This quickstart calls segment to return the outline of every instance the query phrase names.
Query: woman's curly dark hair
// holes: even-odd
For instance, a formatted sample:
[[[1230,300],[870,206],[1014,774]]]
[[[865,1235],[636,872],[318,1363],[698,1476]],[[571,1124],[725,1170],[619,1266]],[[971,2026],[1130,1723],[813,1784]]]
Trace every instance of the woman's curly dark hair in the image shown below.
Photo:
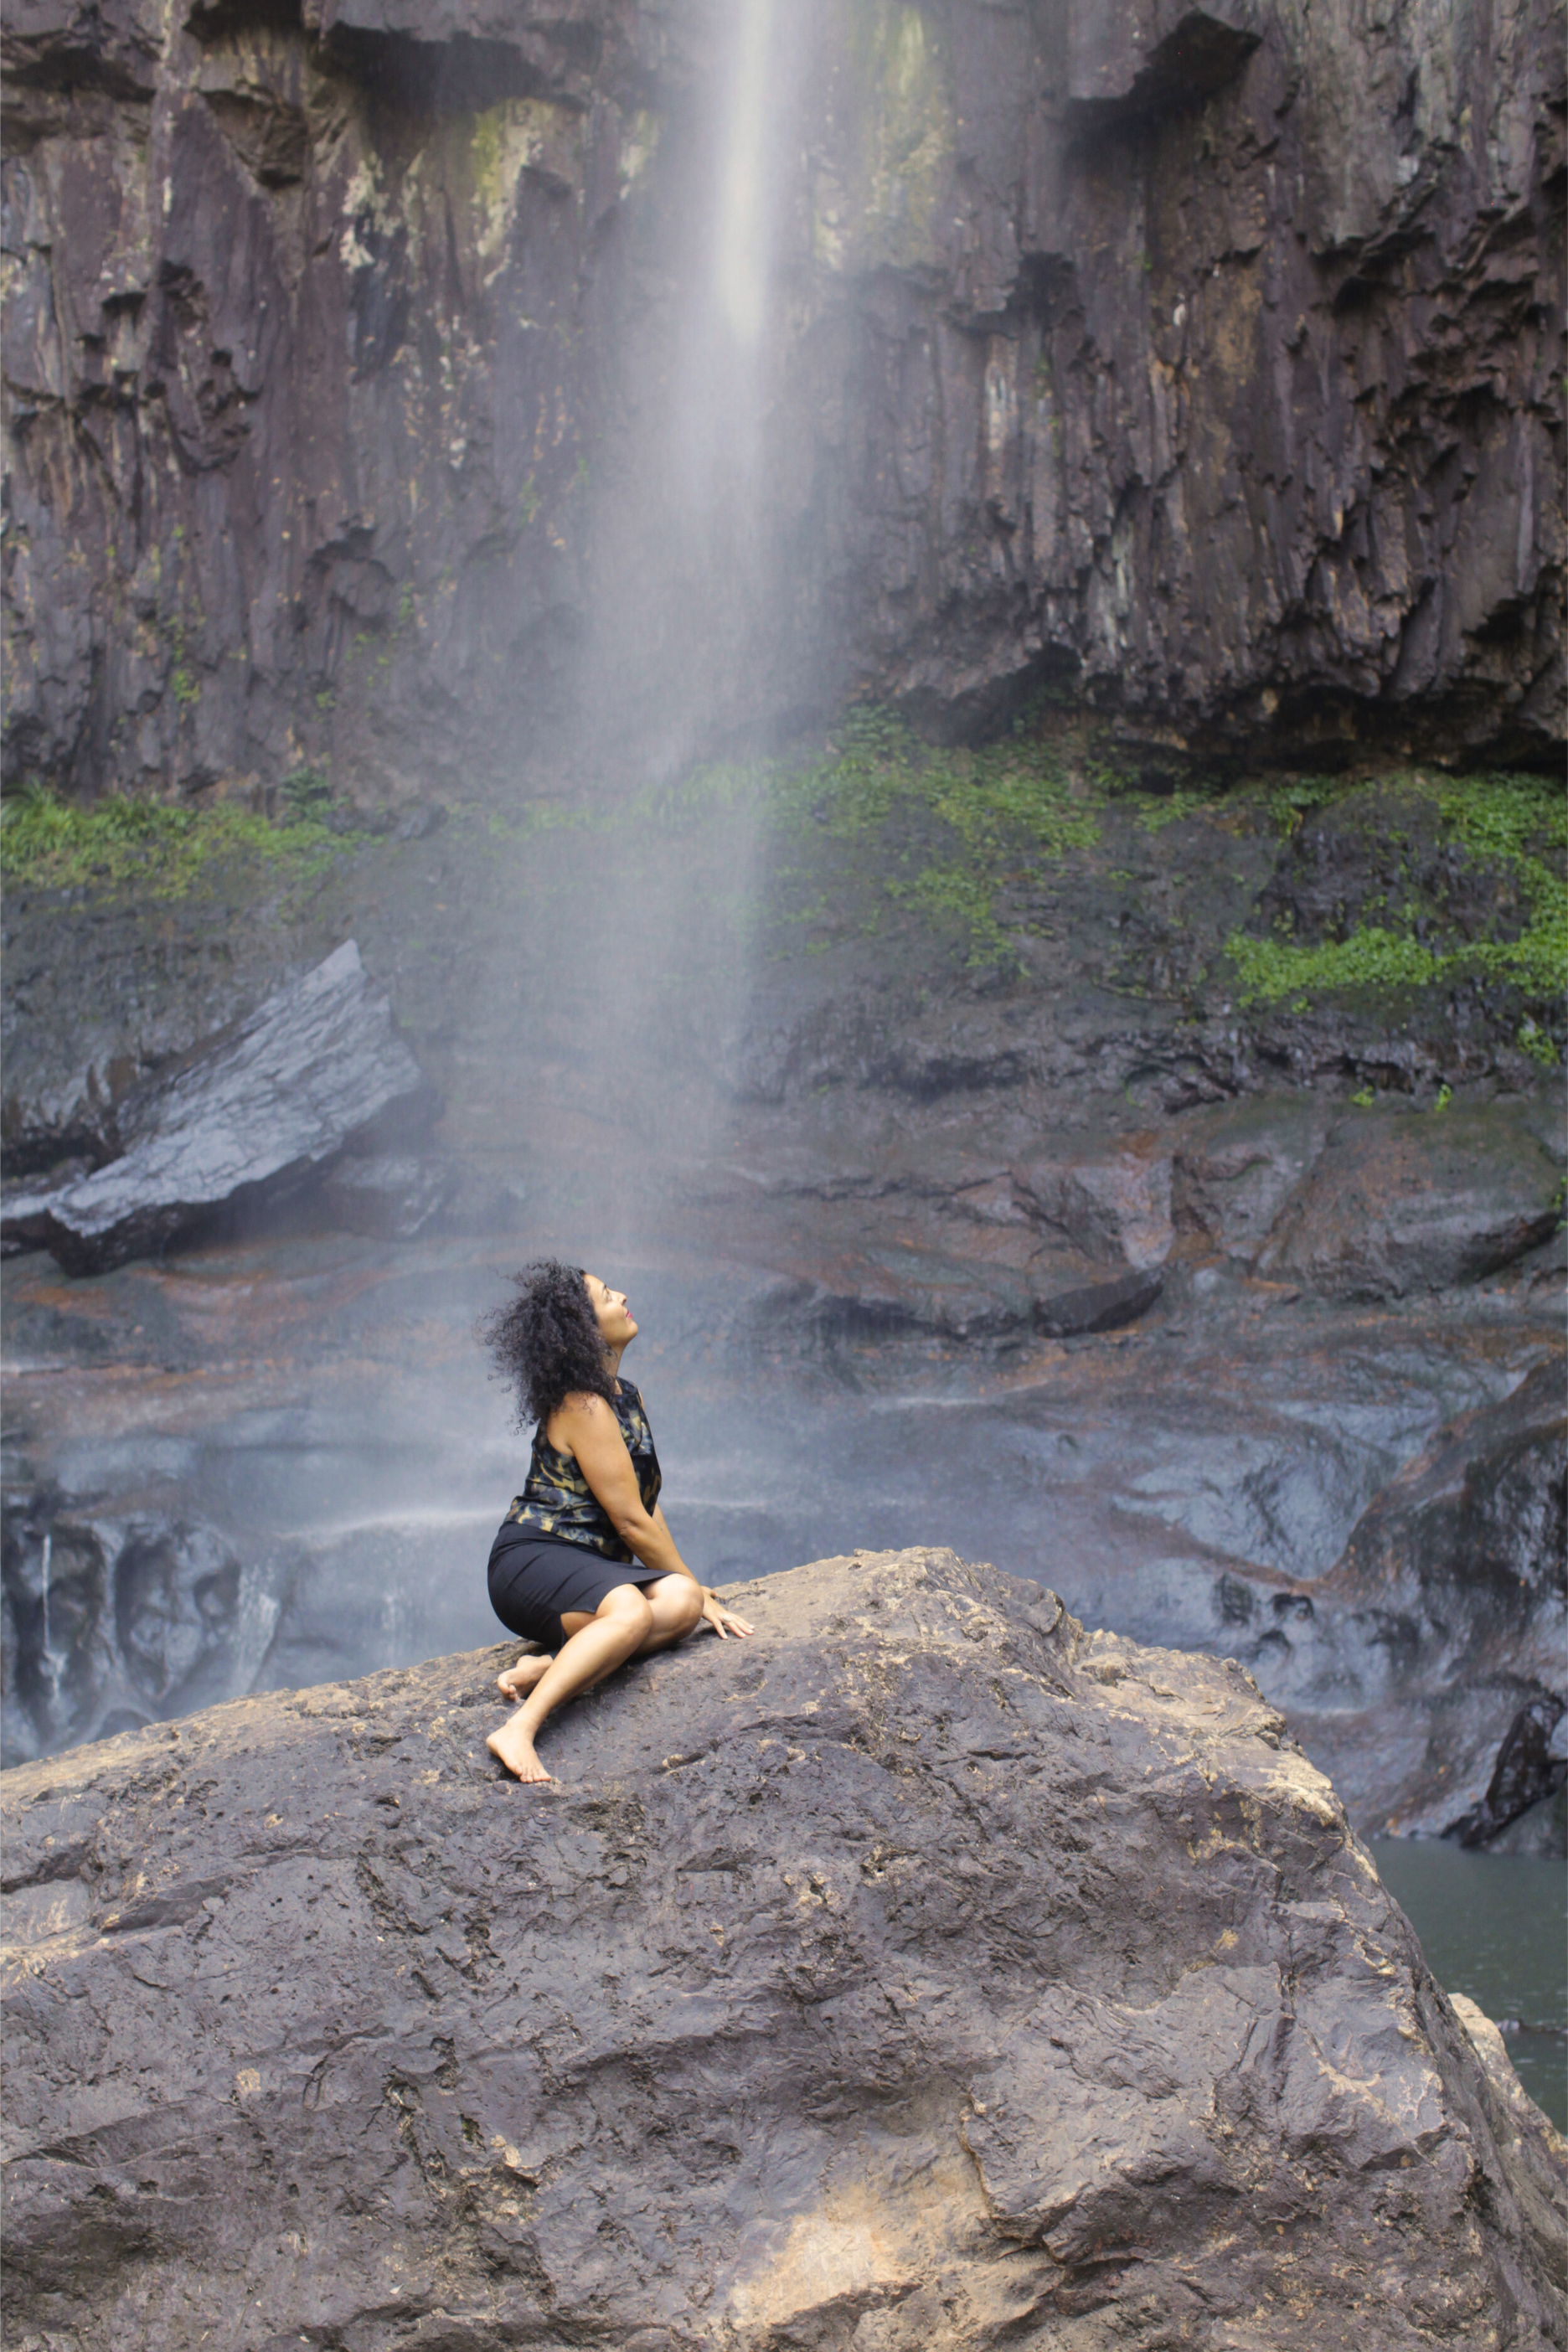
[[[554,1260],[541,1260],[525,1266],[515,1277],[517,1291],[511,1301],[480,1319],[479,1334],[491,1357],[496,1375],[516,1390],[519,1426],[526,1427],[530,1420],[542,1424],[571,1392],[588,1391],[613,1401],[614,1391],[605,1344],[586,1287],[584,1271]]]

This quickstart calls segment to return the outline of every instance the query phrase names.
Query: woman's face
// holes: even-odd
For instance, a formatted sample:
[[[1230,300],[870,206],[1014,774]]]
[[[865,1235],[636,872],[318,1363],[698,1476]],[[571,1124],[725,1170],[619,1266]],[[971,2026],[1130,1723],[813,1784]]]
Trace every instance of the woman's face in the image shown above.
[[[622,1349],[637,1333],[639,1327],[628,1312],[626,1293],[611,1289],[594,1275],[586,1274],[584,1279],[606,1349]]]

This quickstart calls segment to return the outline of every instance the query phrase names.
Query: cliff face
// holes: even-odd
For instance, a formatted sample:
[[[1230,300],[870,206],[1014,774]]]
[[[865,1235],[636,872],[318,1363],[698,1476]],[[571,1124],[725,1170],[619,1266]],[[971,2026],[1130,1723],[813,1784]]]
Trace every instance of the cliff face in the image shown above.
[[[568,759],[670,761],[824,712],[853,689],[906,699],[941,725],[976,726],[1040,682],[1068,683],[1168,736],[1334,743],[1384,729],[1393,742],[1510,758],[1542,755],[1562,734],[1562,37],[1549,0],[1468,8],[1424,0],[1386,16],[1257,0],[827,5],[775,12],[761,112],[766,196],[755,348],[741,366],[708,315],[735,69],[722,12],[700,0],[457,1],[412,11],[392,0],[18,2],[8,20],[5,201],[8,772],[74,789],[268,788],[308,766],[362,801],[560,776]]]
[[[1332,1796],[1238,1668],[1084,1633],[1052,1596],[933,1550],[832,1559],[749,1588],[753,1643],[700,1642],[616,1677],[551,1724],[547,1753],[563,1785],[524,1792],[485,1757],[498,1650],[351,1684],[254,1699],[6,1774],[6,2267],[16,2341],[106,2347],[402,2342],[444,2352],[565,2343],[908,2352],[1030,2339],[1078,2352],[1131,2344],[1319,2352],[1326,2341],[1539,2352],[1563,2340],[1562,2142],[1520,2092],[1496,2032],[1461,2027]]]

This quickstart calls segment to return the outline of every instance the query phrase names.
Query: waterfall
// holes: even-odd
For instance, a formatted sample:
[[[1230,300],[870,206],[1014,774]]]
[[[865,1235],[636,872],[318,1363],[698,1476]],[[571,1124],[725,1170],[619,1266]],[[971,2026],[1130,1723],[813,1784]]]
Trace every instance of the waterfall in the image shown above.
[[[50,1617],[50,1592],[52,1553],[52,1529],[44,1535],[41,1554],[41,1580],[42,1624],[40,1655],[40,1671],[51,1705],[57,1699],[68,1660],[63,1654],[57,1654],[52,1644]]]
[[[768,195],[768,103],[772,47],[773,0],[742,0],[721,164],[713,278],[721,312],[737,341],[748,350],[757,345],[764,324],[771,239]]]

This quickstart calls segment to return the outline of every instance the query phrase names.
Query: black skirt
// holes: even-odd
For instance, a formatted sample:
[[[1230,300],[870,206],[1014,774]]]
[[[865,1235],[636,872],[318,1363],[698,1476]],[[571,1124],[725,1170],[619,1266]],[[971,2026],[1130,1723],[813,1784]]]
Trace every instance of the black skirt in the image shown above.
[[[627,1583],[643,1587],[660,1580],[637,1562],[616,1563],[582,1546],[521,1533],[512,1522],[502,1523],[488,1562],[489,1594],[497,1617],[510,1633],[557,1653],[567,1637],[561,1622],[563,1612],[595,1613],[609,1592]]]

